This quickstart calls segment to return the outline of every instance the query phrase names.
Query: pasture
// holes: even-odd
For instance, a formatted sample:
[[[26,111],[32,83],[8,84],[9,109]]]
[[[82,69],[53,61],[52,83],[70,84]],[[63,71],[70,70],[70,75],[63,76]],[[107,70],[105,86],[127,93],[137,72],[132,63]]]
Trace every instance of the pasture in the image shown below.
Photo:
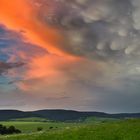
[[[140,119],[125,119],[127,120],[123,120],[99,121],[95,123],[95,121],[86,122],[80,123],[73,123],[53,122],[22,122],[16,121],[4,122],[0,122],[6,126],[13,125],[22,131],[22,134],[0,136],[0,140],[140,140]],[[44,129],[41,131],[37,131],[37,127],[41,127]]]

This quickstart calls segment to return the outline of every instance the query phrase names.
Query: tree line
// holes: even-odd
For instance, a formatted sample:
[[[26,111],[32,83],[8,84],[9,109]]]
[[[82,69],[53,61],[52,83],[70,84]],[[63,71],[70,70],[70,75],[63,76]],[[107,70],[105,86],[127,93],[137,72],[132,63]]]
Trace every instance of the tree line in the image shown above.
[[[11,126],[7,127],[1,124],[0,125],[0,133],[1,135],[8,134],[14,134],[15,133],[16,134],[21,133],[21,130],[17,129],[13,126]]]

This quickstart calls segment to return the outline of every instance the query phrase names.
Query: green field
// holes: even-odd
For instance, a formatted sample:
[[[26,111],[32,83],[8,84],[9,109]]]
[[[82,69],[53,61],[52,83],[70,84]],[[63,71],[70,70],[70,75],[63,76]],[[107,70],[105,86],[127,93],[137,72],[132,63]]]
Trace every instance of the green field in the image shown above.
[[[61,123],[49,122],[26,122],[20,121],[0,122],[6,126],[13,125],[21,130],[22,130],[22,134],[13,135],[1,136],[0,135],[0,140],[140,140],[140,119],[117,120],[109,120],[97,121],[90,119],[90,121],[88,121],[81,123],[65,123],[59,122]],[[38,132],[37,131],[37,127],[42,127],[43,129],[42,131]],[[52,128],[50,130],[50,127],[54,127]]]

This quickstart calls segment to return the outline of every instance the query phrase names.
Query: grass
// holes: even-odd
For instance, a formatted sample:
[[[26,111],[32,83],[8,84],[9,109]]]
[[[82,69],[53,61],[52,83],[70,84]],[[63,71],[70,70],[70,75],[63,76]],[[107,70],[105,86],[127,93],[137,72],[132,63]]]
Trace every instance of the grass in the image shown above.
[[[140,119],[129,119],[131,120],[126,120],[110,121],[98,123],[83,123],[79,124],[73,123],[75,124],[69,123],[52,123],[44,122],[46,123],[36,122],[37,123],[29,122],[5,122],[6,125],[14,125],[19,128],[21,128],[24,132],[25,133],[18,135],[14,135],[2,136],[1,135],[0,140],[140,140]],[[33,131],[35,128],[39,126],[39,125],[43,127],[44,127],[45,130],[40,132],[37,132]],[[55,126],[59,127],[55,130],[48,130],[49,125],[50,126]],[[30,130],[32,130],[32,133],[26,133]],[[26,127],[29,126],[28,128]]]
[[[86,118],[84,122],[89,123],[98,123],[107,122],[116,121],[120,119],[108,118],[103,118],[93,117],[90,117]]]
[[[43,129],[43,131],[50,131],[50,127],[54,127],[52,128],[53,132],[55,130],[63,130],[69,127],[73,127],[79,125],[75,123],[70,123],[56,122],[57,123],[53,122],[35,122],[31,121],[31,122],[26,121],[28,122],[18,121],[9,121],[7,122],[0,122],[2,124],[6,126],[10,126],[12,125],[16,127],[18,129],[19,129],[24,133],[31,133],[36,132],[38,127],[44,128]]]

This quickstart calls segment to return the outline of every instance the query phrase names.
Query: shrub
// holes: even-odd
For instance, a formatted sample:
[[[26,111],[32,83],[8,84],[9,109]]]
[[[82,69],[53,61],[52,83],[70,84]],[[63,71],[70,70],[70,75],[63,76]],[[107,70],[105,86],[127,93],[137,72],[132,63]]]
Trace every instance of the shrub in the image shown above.
[[[42,131],[44,129],[42,127],[38,127],[37,130],[38,131]]]
[[[49,127],[49,129],[53,129],[53,127]]]

